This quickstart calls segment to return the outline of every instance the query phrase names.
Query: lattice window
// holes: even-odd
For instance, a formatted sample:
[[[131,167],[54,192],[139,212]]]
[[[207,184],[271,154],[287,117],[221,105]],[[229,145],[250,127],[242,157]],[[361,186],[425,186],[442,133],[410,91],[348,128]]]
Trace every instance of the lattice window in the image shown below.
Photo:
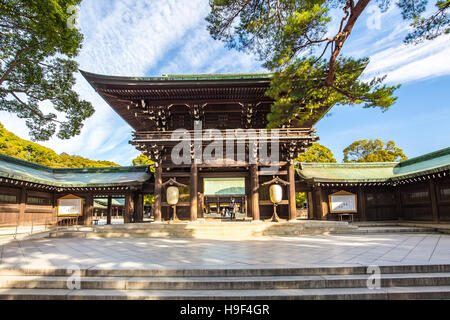
[[[394,204],[395,202],[395,194],[390,192],[382,192],[377,194],[378,198],[378,200],[380,203],[381,204]]]
[[[373,193],[366,193],[366,203],[368,206],[376,204],[376,195]]]
[[[440,190],[440,195],[441,199],[446,200],[450,200],[450,186],[444,186],[446,187],[441,187]]]
[[[29,196],[27,199],[27,204],[38,205],[51,205],[51,199],[47,198],[33,196]]]
[[[16,195],[4,194],[0,194],[0,202],[3,203],[17,203],[17,197]]]
[[[424,190],[422,191],[412,191],[402,192],[402,197],[404,202],[408,203],[409,202],[425,202],[429,201],[429,194],[428,190]]]

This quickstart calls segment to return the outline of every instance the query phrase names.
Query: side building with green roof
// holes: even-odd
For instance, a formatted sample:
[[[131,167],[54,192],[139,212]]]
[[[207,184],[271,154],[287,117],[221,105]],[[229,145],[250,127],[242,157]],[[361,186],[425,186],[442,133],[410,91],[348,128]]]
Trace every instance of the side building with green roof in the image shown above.
[[[94,198],[105,198],[106,205],[113,197],[125,199],[124,208],[124,219],[128,222],[134,221],[138,222],[143,220],[143,192],[153,181],[153,176],[148,166],[126,167],[92,168],[53,168],[45,166],[0,154],[0,226],[4,226],[36,224],[54,224],[58,223],[57,209],[58,199],[70,195],[81,198],[83,203],[83,212],[78,222],[91,225],[94,211]]]
[[[308,192],[309,216],[315,219],[336,219],[337,215],[330,212],[330,201],[329,196],[340,191],[357,194],[357,220],[406,220],[439,222],[450,221],[450,147],[401,162],[371,163],[298,163],[296,186],[297,192]]]
[[[398,220],[413,221],[427,221],[435,223],[450,221],[450,147],[405,161],[392,163],[298,163],[295,180],[297,192],[306,192],[308,196],[309,219],[326,220],[338,220],[339,214],[330,212],[330,195],[343,192],[356,195],[357,202],[356,219],[362,221]],[[114,215],[114,198],[124,198],[120,205],[123,209],[125,222],[143,222],[143,196],[153,192],[154,177],[148,166],[101,168],[51,168],[0,154],[0,226],[8,226],[32,224],[54,224],[58,222],[57,209],[58,199],[71,195],[83,198],[83,213],[78,222],[91,225],[94,209],[100,205],[105,212]],[[94,198],[105,198],[98,203],[94,202]]]

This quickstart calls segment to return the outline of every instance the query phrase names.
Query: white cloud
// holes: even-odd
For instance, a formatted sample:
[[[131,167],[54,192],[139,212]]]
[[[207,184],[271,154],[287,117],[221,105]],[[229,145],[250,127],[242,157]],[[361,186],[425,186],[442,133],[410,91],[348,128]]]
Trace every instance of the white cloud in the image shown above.
[[[257,72],[262,70],[260,63],[254,56],[232,50],[225,49],[221,42],[213,40],[206,29],[206,23],[204,19],[209,11],[208,1],[202,0],[181,1],[173,0],[146,1],[140,0],[84,0],[81,7],[80,18],[80,27],[85,37],[83,47],[77,60],[81,69],[91,72],[112,75],[145,76],[150,69],[153,75],[164,73],[212,73]],[[450,54],[450,46],[449,35],[418,46],[407,47],[401,43],[408,28],[407,23],[392,24],[396,11],[390,10],[382,16],[382,30],[368,30],[363,19],[359,22],[358,28],[346,44],[345,53],[354,56],[372,56],[366,75],[375,75],[388,73],[388,80],[392,82],[404,82],[450,73],[448,58]],[[131,138],[132,128],[116,114],[79,74],[76,89],[83,99],[90,101],[96,109],[96,113],[86,121],[81,134],[67,141],[54,138],[44,144],[59,153],[65,152],[95,159],[103,159],[115,161],[123,165],[129,165],[138,152],[128,142]],[[23,138],[29,138],[24,121],[4,112],[0,112],[0,120],[7,128]]]
[[[83,47],[77,59],[81,69],[91,72],[110,75],[145,76],[148,70],[157,70],[161,72],[151,75],[159,75],[163,72],[168,73],[203,73],[260,71],[259,63],[252,57],[243,53],[230,52],[219,42],[213,40],[206,29],[205,18],[209,11],[208,2],[203,0],[185,1],[167,0],[153,1],[123,0],[119,1],[97,0],[84,0],[81,5],[79,27],[84,35]],[[94,159],[108,159],[127,166],[138,153],[128,142],[131,138],[132,128],[115,113],[107,104],[90,86],[80,74],[75,88],[83,99],[90,101],[96,109],[95,114],[86,121],[80,135],[66,141],[55,138],[41,144],[51,148],[60,153],[76,154]],[[5,113],[0,113],[0,121],[4,122],[6,128],[24,138],[29,140],[28,131],[23,121]],[[168,55],[173,49],[175,57],[169,60]]]
[[[183,38],[181,46],[177,48],[176,53],[167,64],[161,65],[156,73],[168,73],[172,74],[187,73],[228,73],[239,72],[243,73],[252,72],[259,72],[263,71],[261,64],[254,55],[241,53],[235,50],[229,50],[225,48],[223,43],[212,39],[206,28],[206,23],[201,23],[197,28]]]
[[[378,75],[387,74],[387,81],[393,83],[403,83],[411,81],[450,74],[450,65],[449,61],[450,53],[450,35],[444,35],[432,41],[425,42],[418,45],[407,45],[403,44],[392,47],[377,53],[371,56],[371,61],[365,72],[367,77]]]
[[[364,74],[364,78],[371,78],[375,76],[387,75],[386,81],[390,83],[403,83],[450,74],[450,66],[448,58],[450,54],[450,35],[445,35],[437,38],[431,41],[426,41],[418,45],[408,45],[403,42],[406,36],[412,29],[409,22],[402,19],[399,8],[393,5],[388,11],[380,15],[380,29],[367,28],[367,23],[371,17],[367,12],[361,17],[361,21],[358,21],[357,30],[350,37],[345,49],[345,54],[357,57],[370,57],[370,62]]]

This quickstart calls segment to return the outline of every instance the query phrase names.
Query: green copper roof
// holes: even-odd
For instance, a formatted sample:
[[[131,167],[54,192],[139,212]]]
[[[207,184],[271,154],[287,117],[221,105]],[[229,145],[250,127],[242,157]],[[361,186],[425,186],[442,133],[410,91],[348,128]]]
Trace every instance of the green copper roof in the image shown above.
[[[87,187],[116,186],[139,185],[151,179],[153,175],[148,171],[148,166],[132,167],[91,168],[52,168],[0,154],[0,177],[58,187]]]
[[[450,169],[450,147],[430,153],[424,155],[400,162],[394,169],[395,179],[401,179],[408,178],[419,175],[435,173]]]
[[[450,148],[446,148],[441,150],[400,162],[368,163],[300,163],[297,172],[300,177],[306,180],[310,180],[316,182],[344,182],[348,183],[357,182],[378,182],[395,181],[428,174],[432,174],[450,170]]]
[[[239,178],[204,178],[204,195],[223,195],[245,194],[245,178],[237,177]]]
[[[273,77],[273,73],[262,72],[260,73],[241,73],[219,74],[163,74],[162,76],[144,77],[111,76],[91,73],[81,70],[79,71],[86,77],[93,77],[97,79],[107,80],[138,81],[196,81],[233,80],[244,80],[261,79],[265,79],[269,80]]]
[[[303,179],[316,181],[319,182],[375,182],[386,181],[394,176],[393,169],[397,163],[300,163],[300,166],[297,172]]]
[[[94,201],[94,207],[96,204],[98,208],[107,208],[108,200],[107,198],[95,198]],[[112,198],[111,200],[111,204],[114,206],[124,206],[125,202],[125,199],[123,198]]]

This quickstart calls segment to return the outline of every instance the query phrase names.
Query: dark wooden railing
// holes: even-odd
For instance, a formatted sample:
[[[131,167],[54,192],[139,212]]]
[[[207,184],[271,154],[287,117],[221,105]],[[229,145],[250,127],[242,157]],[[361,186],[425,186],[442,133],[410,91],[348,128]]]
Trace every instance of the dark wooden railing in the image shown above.
[[[270,140],[277,139],[281,140],[302,139],[315,139],[315,129],[309,128],[288,128],[286,129],[278,129],[274,130],[260,129],[228,129],[224,130],[212,129],[206,129],[199,132],[192,130],[180,131],[179,134],[174,131],[145,131],[135,132],[134,135],[133,143],[158,142],[177,142],[185,140],[194,141],[201,139],[203,141],[208,141],[217,140],[217,136],[222,138],[218,140],[232,140],[236,141],[243,140],[243,141],[256,139],[263,140]],[[185,134],[188,138],[183,137],[182,134]]]

